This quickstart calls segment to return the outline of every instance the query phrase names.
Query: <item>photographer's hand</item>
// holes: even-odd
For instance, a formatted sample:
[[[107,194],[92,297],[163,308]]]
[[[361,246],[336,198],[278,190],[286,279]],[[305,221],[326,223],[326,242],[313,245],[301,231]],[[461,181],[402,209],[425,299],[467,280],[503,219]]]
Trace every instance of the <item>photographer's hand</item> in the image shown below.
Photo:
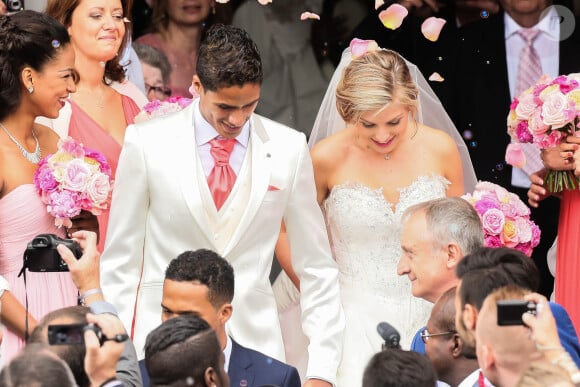
[[[556,323],[547,300],[544,296],[536,293],[531,293],[525,297],[526,300],[535,302],[537,305],[536,314],[524,313],[522,319],[526,326],[531,330],[532,338],[535,342],[538,349],[544,351],[547,357],[553,352],[562,351],[563,349],[558,334]]]
[[[79,243],[84,254],[77,260],[71,250],[61,244],[56,247],[62,258],[67,264],[73,281],[82,295],[88,290],[100,288],[100,255],[97,249],[97,237],[94,232],[84,231],[78,231],[71,235],[75,241]],[[102,293],[95,293],[90,296],[92,301],[103,300]]]
[[[98,337],[92,330],[86,330],[84,333],[86,352],[84,364],[86,373],[89,377],[92,386],[100,386],[108,381],[116,379],[116,371],[117,363],[123,350],[124,344],[110,339],[120,335],[126,335],[123,325],[117,317],[109,314],[94,315],[89,313],[87,316],[87,321],[94,324],[100,328],[104,336],[109,339],[105,341],[101,347]]]

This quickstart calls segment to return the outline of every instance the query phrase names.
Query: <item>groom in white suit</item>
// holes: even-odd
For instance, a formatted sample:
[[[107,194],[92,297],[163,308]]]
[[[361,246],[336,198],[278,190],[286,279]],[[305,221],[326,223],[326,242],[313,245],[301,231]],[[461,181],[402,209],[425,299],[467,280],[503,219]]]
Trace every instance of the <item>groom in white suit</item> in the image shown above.
[[[243,30],[230,26],[216,25],[209,29],[201,45],[193,85],[201,96],[182,111],[128,127],[117,171],[106,245],[102,258],[102,285],[107,299],[116,304],[120,317],[132,332],[136,348],[141,351],[147,334],[161,322],[160,310],[164,272],[171,259],[183,251],[204,248],[212,249],[227,259],[234,268],[236,277],[234,307],[236,311],[228,325],[228,332],[238,343],[284,361],[284,351],[276,305],[269,280],[274,247],[278,237],[281,221],[285,221],[292,252],[292,265],[300,280],[303,331],[310,339],[306,386],[328,386],[334,382],[341,355],[344,318],[339,298],[337,266],[332,258],[322,213],[317,203],[312,165],[304,135],[253,113],[258,102],[262,77],[261,59],[255,45]],[[215,139],[235,139],[227,167],[233,169],[235,184],[226,192],[223,204],[214,202],[211,174],[221,164],[214,162],[213,143]]]

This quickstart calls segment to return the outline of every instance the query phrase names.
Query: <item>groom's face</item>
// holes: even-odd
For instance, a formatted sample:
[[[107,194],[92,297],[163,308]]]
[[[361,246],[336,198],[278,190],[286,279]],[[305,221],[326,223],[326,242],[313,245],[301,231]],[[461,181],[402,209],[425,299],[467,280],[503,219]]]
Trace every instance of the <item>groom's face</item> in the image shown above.
[[[240,133],[245,123],[249,120],[257,105],[260,95],[260,84],[254,83],[247,83],[242,86],[238,86],[222,87],[215,91],[205,90],[201,84],[196,82],[197,75],[194,78],[194,85],[200,94],[200,99],[199,106],[202,115],[209,124],[222,136],[226,138],[236,138]]]

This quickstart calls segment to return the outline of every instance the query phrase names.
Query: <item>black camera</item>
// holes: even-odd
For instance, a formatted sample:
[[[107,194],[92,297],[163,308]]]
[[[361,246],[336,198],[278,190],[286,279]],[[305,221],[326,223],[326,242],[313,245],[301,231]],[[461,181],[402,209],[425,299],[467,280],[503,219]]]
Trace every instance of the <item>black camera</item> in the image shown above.
[[[63,239],[53,234],[41,234],[36,236],[28,244],[24,254],[24,268],[32,272],[63,272],[69,270],[67,265],[62,259],[56,249],[57,245],[62,244],[69,248],[78,260],[82,255],[82,250],[80,246],[76,241],[69,239]]]
[[[537,307],[536,303],[532,301],[520,300],[501,300],[497,302],[497,323],[499,326],[520,325],[524,325],[522,318],[523,313],[530,313],[535,315]]]
[[[23,10],[24,8],[24,0],[3,0],[6,6],[7,10],[9,14],[18,12]]]
[[[96,335],[99,340],[101,347],[106,339],[99,327],[94,324],[71,324],[49,325],[48,328],[48,341],[50,345],[69,345],[84,344],[84,332],[87,330],[92,330]]]

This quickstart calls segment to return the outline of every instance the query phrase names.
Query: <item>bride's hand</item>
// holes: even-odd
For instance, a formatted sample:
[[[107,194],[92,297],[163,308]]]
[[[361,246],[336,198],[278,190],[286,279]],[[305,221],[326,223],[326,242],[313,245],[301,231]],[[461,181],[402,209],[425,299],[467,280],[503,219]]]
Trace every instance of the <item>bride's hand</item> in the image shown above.
[[[99,239],[99,226],[97,217],[91,213],[83,210],[80,214],[72,218],[71,217],[72,226],[67,229],[67,237],[71,237],[74,232],[84,230],[93,232],[97,234],[97,243]]]

